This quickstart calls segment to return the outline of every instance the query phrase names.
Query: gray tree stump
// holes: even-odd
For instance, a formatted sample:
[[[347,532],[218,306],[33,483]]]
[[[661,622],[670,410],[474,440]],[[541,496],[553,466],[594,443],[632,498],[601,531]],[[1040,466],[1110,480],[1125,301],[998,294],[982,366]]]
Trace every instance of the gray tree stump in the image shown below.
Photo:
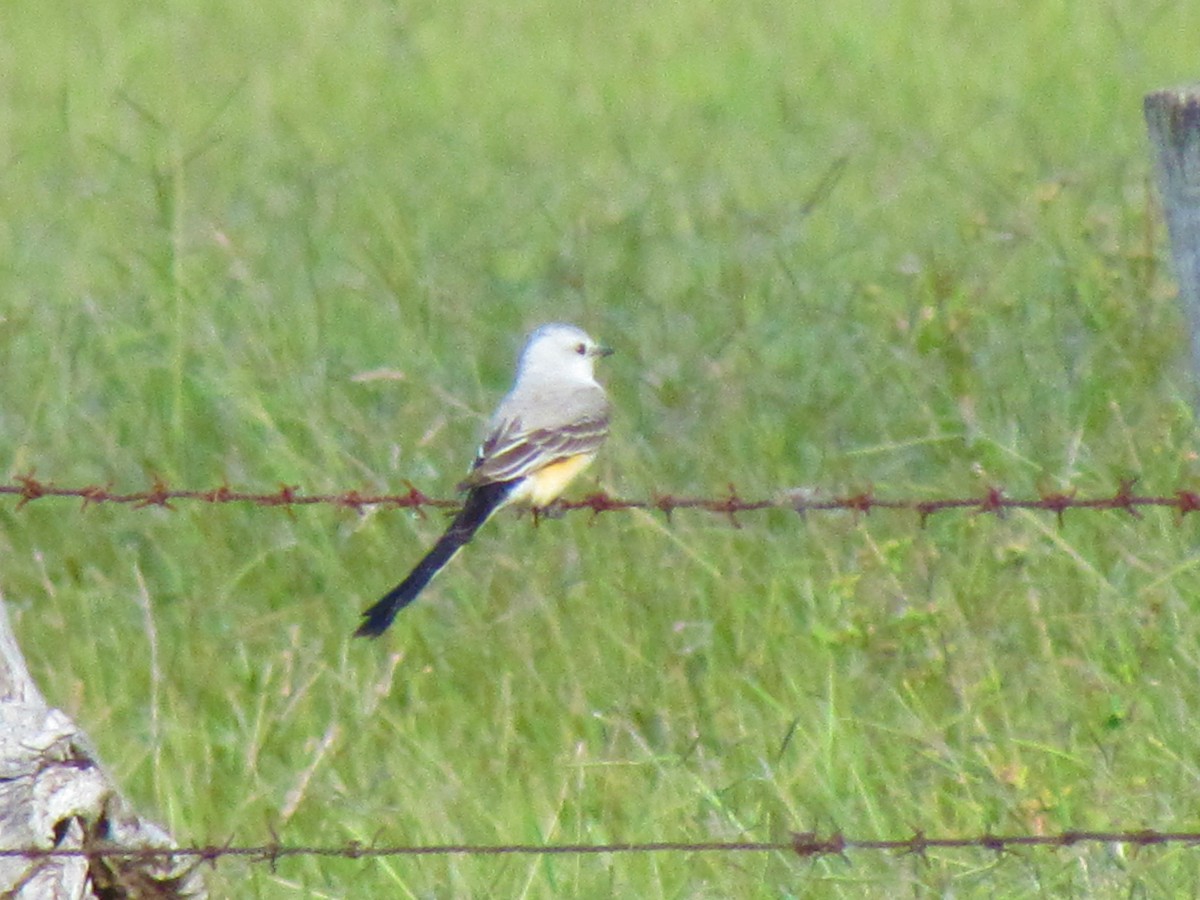
[[[1149,93],[1144,99],[1144,113],[1155,154],[1164,210],[1170,236],[1175,271],[1190,330],[1193,379],[1193,398],[1200,397],[1200,264],[1200,84],[1190,87]]]
[[[0,850],[28,848],[89,851],[108,849],[130,850],[169,849],[176,847],[167,831],[138,817],[119,794],[97,761],[89,742],[63,712],[49,707],[33,683],[12,632],[4,601],[0,595]],[[112,900],[116,898],[203,898],[207,895],[194,860],[163,857],[122,858],[78,856],[0,856],[0,896],[26,900]]]

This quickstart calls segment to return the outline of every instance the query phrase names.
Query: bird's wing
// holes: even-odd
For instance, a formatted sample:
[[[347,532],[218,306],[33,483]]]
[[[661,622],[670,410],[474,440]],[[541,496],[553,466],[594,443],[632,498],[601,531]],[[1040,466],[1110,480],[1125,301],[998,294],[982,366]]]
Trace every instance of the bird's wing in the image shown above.
[[[458,487],[464,489],[489,483],[509,481],[521,478],[549,464],[583,454],[595,454],[607,435],[609,420],[608,412],[604,410],[561,426],[525,431],[519,419],[511,419],[501,423],[482,444],[468,476]]]

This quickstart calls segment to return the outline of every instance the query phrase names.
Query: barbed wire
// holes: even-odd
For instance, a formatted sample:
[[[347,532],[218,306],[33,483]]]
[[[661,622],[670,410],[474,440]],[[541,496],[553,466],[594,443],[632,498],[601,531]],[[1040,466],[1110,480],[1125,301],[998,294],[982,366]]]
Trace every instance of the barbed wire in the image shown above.
[[[1117,844],[1139,847],[1200,844],[1200,832],[1143,831],[1065,831],[1055,834],[983,834],[972,837],[930,837],[920,830],[903,839],[869,839],[848,837],[840,833],[795,832],[788,841],[640,842],[537,844],[455,844],[372,846],[357,841],[338,846],[289,845],[278,842],[244,846],[214,844],[167,848],[94,847],[79,849],[29,847],[0,849],[0,858],[45,859],[59,857],[122,859],[147,864],[182,858],[212,864],[230,856],[273,865],[282,859],[307,856],[357,859],[412,856],[583,855],[589,854],[790,852],[801,858],[840,857],[859,850],[923,856],[932,850],[981,849],[1001,853],[1024,847],[1066,848],[1090,844]],[[1035,497],[1010,497],[1002,488],[992,487],[975,496],[918,498],[880,497],[871,490],[827,498],[809,489],[786,489],[769,498],[745,499],[731,483],[720,497],[657,495],[648,499],[626,499],[598,491],[576,500],[558,501],[554,508],[564,511],[589,510],[594,514],[639,509],[660,512],[669,517],[677,510],[695,509],[726,516],[736,525],[738,514],[777,509],[806,513],[812,511],[845,511],[865,515],[877,510],[914,512],[923,524],[936,513],[955,510],[1001,516],[1013,509],[1052,512],[1061,520],[1067,510],[1122,511],[1136,518],[1148,507],[1174,511],[1180,519],[1200,509],[1200,493],[1183,487],[1164,494],[1136,494],[1134,480],[1121,482],[1112,494],[1082,496],[1075,490],[1041,492]],[[83,508],[104,503],[172,509],[177,501],[217,504],[241,503],[266,507],[330,505],[360,512],[374,506],[417,510],[458,508],[460,501],[431,497],[408,482],[403,494],[373,494],[352,490],[334,493],[307,493],[287,484],[272,492],[237,491],[226,485],[206,490],[173,488],[157,477],[145,490],[121,492],[99,484],[66,488],[30,475],[16,476],[11,484],[0,485],[0,494],[16,497],[18,509],[31,502],[52,498],[81,499]]]
[[[453,844],[374,846],[356,842],[333,846],[288,845],[278,842],[247,846],[202,845],[173,848],[124,848],[103,846],[67,849],[28,847],[0,849],[0,858],[23,858],[33,860],[61,858],[118,859],[150,864],[183,858],[212,863],[229,856],[273,864],[289,857],[335,857],[358,859],[411,856],[590,855],[602,854],[790,852],[801,858],[844,856],[853,851],[891,852],[922,856],[937,849],[979,849],[1001,853],[1024,847],[1065,848],[1096,844],[1117,844],[1138,847],[1200,844],[1200,832],[1139,831],[1065,831],[1054,834],[983,834],[972,837],[931,837],[918,830],[905,839],[857,839],[835,832],[823,837],[814,832],[794,832],[787,841],[636,842],[536,844]]]
[[[739,494],[734,484],[728,484],[726,495],[714,497],[659,495],[646,499],[622,498],[598,491],[575,500],[557,500],[549,509],[553,512],[590,510],[593,515],[633,510],[658,511],[669,517],[678,510],[699,510],[726,516],[736,525],[737,515],[781,508],[801,513],[843,510],[864,515],[879,510],[916,513],[922,525],[934,514],[955,510],[1000,516],[1017,509],[1051,512],[1061,520],[1068,510],[1121,511],[1137,518],[1145,507],[1172,510],[1181,518],[1200,509],[1200,492],[1181,487],[1164,494],[1135,494],[1136,479],[1121,482],[1113,494],[1081,496],[1075,489],[1039,492],[1035,497],[1011,497],[1001,487],[989,487],[979,495],[923,498],[878,496],[870,489],[839,496],[827,496],[816,490],[803,488],[783,489],[772,497],[747,499]],[[298,506],[331,505],[360,512],[375,506],[418,510],[459,508],[459,500],[431,497],[407,481],[405,494],[374,494],[353,490],[334,493],[305,493],[298,486],[283,485],[273,492],[237,491],[226,485],[210,489],[176,489],[157,478],[145,490],[122,492],[103,486],[62,487],[29,475],[16,476],[10,484],[0,485],[0,495],[16,496],[18,509],[31,502],[51,498],[78,498],[84,507],[106,503],[172,509],[179,500],[218,504],[240,503],[289,509]]]

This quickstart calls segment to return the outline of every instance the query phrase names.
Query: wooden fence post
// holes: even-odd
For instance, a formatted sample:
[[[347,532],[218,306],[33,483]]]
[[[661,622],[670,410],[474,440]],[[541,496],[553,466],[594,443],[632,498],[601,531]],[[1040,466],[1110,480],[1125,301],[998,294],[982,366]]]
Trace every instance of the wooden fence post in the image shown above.
[[[1170,237],[1175,272],[1190,331],[1194,399],[1200,397],[1200,84],[1185,88],[1157,91],[1144,96],[1144,110],[1149,136],[1155,152],[1161,194]]]
[[[83,850],[111,849],[122,850],[172,849],[176,846],[167,831],[138,817],[112,785],[85,737],[62,711],[49,707],[32,680],[10,626],[4,599],[0,595],[0,849]],[[0,856],[0,896],[17,900],[95,900],[102,897],[147,898],[203,898],[207,894],[194,859],[63,856],[26,857]]]

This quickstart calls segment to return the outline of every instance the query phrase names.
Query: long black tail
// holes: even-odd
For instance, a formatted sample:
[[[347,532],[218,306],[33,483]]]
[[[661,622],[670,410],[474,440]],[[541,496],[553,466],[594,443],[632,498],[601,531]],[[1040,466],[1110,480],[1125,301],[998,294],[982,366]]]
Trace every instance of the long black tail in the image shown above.
[[[466,496],[463,507],[444,534],[404,580],[363,613],[364,620],[355,632],[355,636],[376,637],[386,630],[400,610],[412,603],[431,580],[471,538],[495,510],[501,506],[517,482],[506,481],[487,484],[472,488]]]

